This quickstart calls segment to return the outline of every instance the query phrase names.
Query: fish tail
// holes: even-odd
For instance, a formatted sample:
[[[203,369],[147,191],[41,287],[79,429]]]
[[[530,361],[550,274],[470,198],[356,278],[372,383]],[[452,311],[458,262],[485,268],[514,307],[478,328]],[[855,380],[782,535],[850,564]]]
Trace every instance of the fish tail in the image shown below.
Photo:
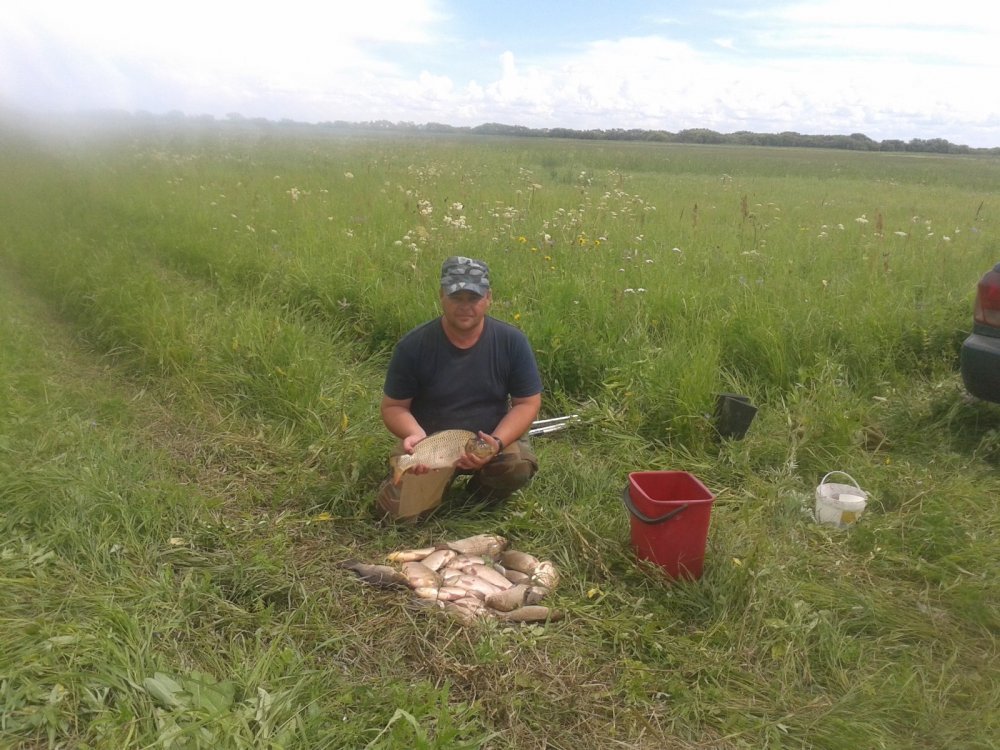
[[[406,470],[406,468],[400,466],[400,460],[401,456],[391,456],[389,459],[389,464],[391,471],[391,483],[397,486],[399,485]]]

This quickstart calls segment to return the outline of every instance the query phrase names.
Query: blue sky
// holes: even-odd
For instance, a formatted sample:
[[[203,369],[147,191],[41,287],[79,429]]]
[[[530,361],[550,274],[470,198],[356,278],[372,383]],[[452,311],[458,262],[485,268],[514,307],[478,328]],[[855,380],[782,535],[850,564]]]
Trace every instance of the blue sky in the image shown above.
[[[682,129],[702,126],[722,132],[863,133],[875,139],[941,138],[974,146],[1000,146],[1000,13],[983,0],[952,0],[946,3],[892,0],[643,2],[398,0],[306,1],[208,0],[36,0],[0,6],[0,106],[43,113],[95,109],[243,116],[306,121],[384,120],[472,125],[494,122],[532,127]]]

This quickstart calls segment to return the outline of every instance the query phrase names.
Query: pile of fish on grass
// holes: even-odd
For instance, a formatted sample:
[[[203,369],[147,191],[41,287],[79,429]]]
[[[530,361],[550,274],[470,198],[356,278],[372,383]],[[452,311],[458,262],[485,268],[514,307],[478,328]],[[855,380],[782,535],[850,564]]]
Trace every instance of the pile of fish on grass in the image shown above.
[[[508,541],[501,536],[482,534],[425,548],[396,551],[387,555],[388,564],[369,564],[353,560],[343,563],[343,567],[351,570],[365,583],[388,588],[409,588],[420,602],[442,609],[467,624],[481,618],[493,617],[508,622],[553,622],[563,618],[563,612],[544,606],[540,601],[558,585],[559,573],[554,563],[508,547]]]

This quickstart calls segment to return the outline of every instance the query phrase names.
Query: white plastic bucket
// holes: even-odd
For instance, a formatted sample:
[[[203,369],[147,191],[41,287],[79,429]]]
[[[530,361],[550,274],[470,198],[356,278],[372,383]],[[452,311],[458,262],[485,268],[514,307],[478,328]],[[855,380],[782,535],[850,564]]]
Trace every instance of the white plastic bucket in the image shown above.
[[[818,523],[839,528],[847,528],[853,525],[865,510],[868,495],[849,474],[841,471],[831,471],[825,475],[816,489],[815,517]],[[834,474],[843,475],[851,481],[850,485],[826,481]]]

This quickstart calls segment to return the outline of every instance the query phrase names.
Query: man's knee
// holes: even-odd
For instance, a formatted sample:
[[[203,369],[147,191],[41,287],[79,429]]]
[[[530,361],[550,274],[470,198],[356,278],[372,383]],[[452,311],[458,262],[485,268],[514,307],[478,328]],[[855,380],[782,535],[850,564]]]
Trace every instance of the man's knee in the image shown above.
[[[528,485],[538,469],[538,461],[527,440],[523,438],[497,456],[477,473],[477,484],[484,490],[507,495]]]
[[[503,489],[512,492],[525,486],[530,482],[537,470],[537,465],[521,457],[501,455],[485,466],[478,472],[479,482],[483,487],[494,489]]]

